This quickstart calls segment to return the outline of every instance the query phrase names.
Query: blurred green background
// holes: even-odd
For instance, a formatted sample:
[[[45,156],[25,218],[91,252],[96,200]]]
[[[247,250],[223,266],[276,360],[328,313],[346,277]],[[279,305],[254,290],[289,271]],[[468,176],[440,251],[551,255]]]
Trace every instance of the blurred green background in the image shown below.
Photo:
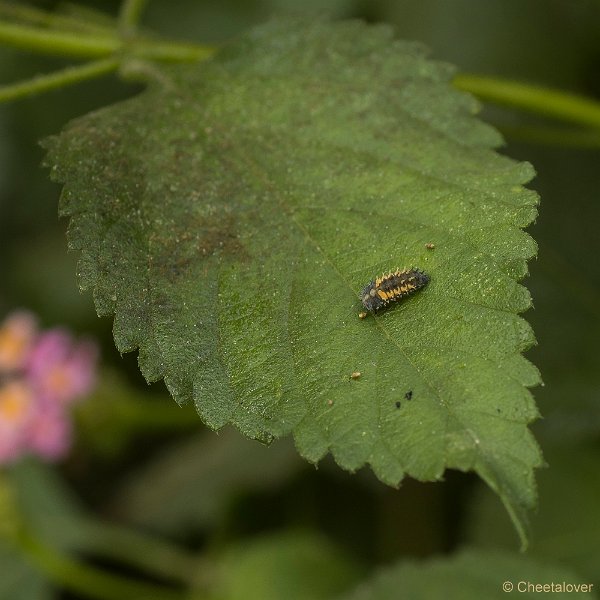
[[[57,218],[58,189],[40,166],[43,154],[37,140],[59,131],[68,120],[138,92],[138,86],[110,77],[0,106],[0,316],[19,306],[38,312],[44,326],[67,325],[76,332],[96,334],[102,345],[103,380],[98,392],[79,416],[79,436],[73,456],[53,472],[25,467],[17,479],[32,516],[51,509],[35,505],[51,499],[58,513],[76,506],[106,521],[159,535],[188,550],[217,552],[258,535],[306,529],[323,535],[323,560],[330,561],[328,542],[344,549],[344,564],[360,564],[364,570],[399,557],[420,557],[449,552],[466,543],[517,550],[517,540],[502,505],[475,477],[449,471],[441,484],[422,484],[407,480],[398,491],[387,488],[366,471],[350,476],[327,460],[316,469],[297,458],[289,439],[278,442],[268,449],[228,431],[218,436],[204,429],[191,410],[178,408],[159,383],[148,387],[138,372],[135,355],[119,356],[112,344],[110,320],[96,318],[90,294],[79,294],[75,277],[77,256],[66,252],[65,222]],[[539,345],[527,354],[541,371],[546,386],[533,390],[544,419],[533,425],[549,466],[538,474],[540,499],[530,555],[572,568],[585,581],[600,583],[600,351],[600,244],[599,225],[600,144],[582,148],[562,142],[560,133],[546,146],[527,139],[529,126],[558,126],[531,115],[486,105],[481,117],[507,131],[506,155],[533,163],[538,175],[531,185],[542,196],[538,220],[529,230],[540,246],[525,283],[532,293],[535,307],[526,314],[536,333]],[[268,0],[151,0],[142,24],[167,37],[217,45],[275,14],[307,11],[393,24],[399,37],[425,42],[435,59],[454,63],[461,71],[517,79],[582,93],[600,100],[600,1],[596,0]],[[8,83],[64,66],[68,61],[0,48],[0,82]],[[109,0],[79,4],[115,16],[119,3]],[[61,3],[37,1],[36,6],[51,10]],[[349,580],[340,564],[339,581]]]

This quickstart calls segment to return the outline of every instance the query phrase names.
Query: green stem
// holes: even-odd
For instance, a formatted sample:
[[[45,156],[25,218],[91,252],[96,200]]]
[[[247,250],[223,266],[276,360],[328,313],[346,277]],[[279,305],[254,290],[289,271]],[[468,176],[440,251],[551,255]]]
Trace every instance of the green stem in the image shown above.
[[[81,524],[85,532],[85,545],[79,548],[85,552],[99,557],[108,558],[127,565],[135,567],[151,575],[158,575],[167,579],[174,580],[190,585],[199,580],[199,572],[200,559],[190,555],[176,546],[159,538],[143,534],[118,526],[90,519]],[[208,575],[203,575],[201,580],[209,580]]]
[[[115,35],[108,33],[81,33],[43,29],[24,25],[0,22],[0,43],[30,51],[84,58],[99,58],[111,56],[125,48],[130,56],[165,61],[195,61],[205,59],[214,52],[214,48],[200,45],[147,39],[134,39],[124,42]],[[589,98],[560,90],[497,78],[468,74],[458,74],[453,81],[456,87],[472,93],[484,100],[594,128],[600,128],[600,103]],[[123,29],[133,28],[138,21],[147,0],[124,0],[119,17],[119,24]],[[37,11],[28,14],[26,9],[21,9],[23,18],[34,20],[41,16]],[[0,9],[7,10],[5,3],[0,3]]]
[[[600,128],[600,103],[584,96],[560,90],[503,79],[469,74],[460,74],[454,77],[454,85],[460,89],[470,92],[483,100],[559,119],[565,121],[593,127]]]
[[[95,600],[182,600],[187,597],[185,593],[167,589],[107,573],[60,554],[42,543],[27,532],[21,532],[17,540],[19,547],[25,554],[51,581],[67,590]]]
[[[114,59],[103,59],[85,64],[81,66],[69,67],[47,75],[41,75],[25,81],[0,87],[0,103],[5,102],[62,87],[68,85],[104,75],[117,70],[119,66],[119,62]]]
[[[80,58],[103,58],[108,57],[126,48],[132,54],[140,58],[144,58],[168,61],[194,61],[204,59],[214,52],[213,48],[205,46],[183,43],[164,41],[156,41],[145,39],[133,39],[126,43],[113,35],[80,34],[62,31],[52,31],[28,26],[5,23],[0,22],[0,43],[25,50],[54,55],[69,56]]]
[[[120,8],[118,20],[120,30],[124,32],[133,31],[141,19],[141,15],[146,5],[148,0],[123,0]]]
[[[48,54],[71,56],[82,58],[95,58],[106,57],[114,53],[121,48],[121,42],[116,36],[93,35],[59,31],[53,31],[37,28],[0,22],[0,42],[13,47]]]
[[[132,54],[140,58],[162,61],[173,62],[193,62],[203,60],[215,53],[216,47],[187,43],[167,42],[139,39],[131,42],[128,48]]]
[[[83,31],[94,32],[104,34],[111,34],[112,30],[108,27],[89,22],[73,16],[63,15],[38,9],[34,7],[5,2],[0,2],[0,14],[24,23],[34,24],[53,29],[59,29],[75,31]]]

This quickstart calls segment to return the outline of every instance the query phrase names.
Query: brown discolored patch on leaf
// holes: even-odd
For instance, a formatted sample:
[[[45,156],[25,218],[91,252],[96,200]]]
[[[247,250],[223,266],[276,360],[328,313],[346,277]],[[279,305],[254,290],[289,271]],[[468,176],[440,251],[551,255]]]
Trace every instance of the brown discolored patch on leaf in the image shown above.
[[[246,262],[251,258],[245,245],[241,243],[239,238],[238,219],[231,213],[222,211],[211,215],[197,215],[185,223],[180,223],[173,227],[168,236],[164,236],[164,231],[154,235],[151,239],[151,246],[156,250],[152,252],[152,266],[156,269],[168,280],[173,283],[188,274],[192,266],[200,260],[207,260],[213,257],[223,260],[239,262]]]

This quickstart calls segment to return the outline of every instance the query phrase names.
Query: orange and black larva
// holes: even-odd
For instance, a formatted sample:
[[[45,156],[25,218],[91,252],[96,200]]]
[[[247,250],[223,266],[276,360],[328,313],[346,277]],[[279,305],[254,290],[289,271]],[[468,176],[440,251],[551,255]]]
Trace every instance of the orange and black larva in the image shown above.
[[[418,269],[398,270],[379,276],[364,287],[360,294],[360,298],[365,309],[371,312],[375,312],[384,308],[390,304],[412,294],[426,286],[430,280],[429,276]]]

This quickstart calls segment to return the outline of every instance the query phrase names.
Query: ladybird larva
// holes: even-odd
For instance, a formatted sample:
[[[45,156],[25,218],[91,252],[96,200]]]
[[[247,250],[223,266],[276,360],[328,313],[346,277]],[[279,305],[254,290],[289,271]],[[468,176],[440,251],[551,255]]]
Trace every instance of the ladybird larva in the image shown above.
[[[416,292],[424,287],[429,283],[430,279],[428,275],[416,268],[404,270],[398,270],[382,275],[371,281],[363,289],[360,294],[360,298],[363,305],[369,312],[375,312],[387,306],[391,303],[399,300]]]

